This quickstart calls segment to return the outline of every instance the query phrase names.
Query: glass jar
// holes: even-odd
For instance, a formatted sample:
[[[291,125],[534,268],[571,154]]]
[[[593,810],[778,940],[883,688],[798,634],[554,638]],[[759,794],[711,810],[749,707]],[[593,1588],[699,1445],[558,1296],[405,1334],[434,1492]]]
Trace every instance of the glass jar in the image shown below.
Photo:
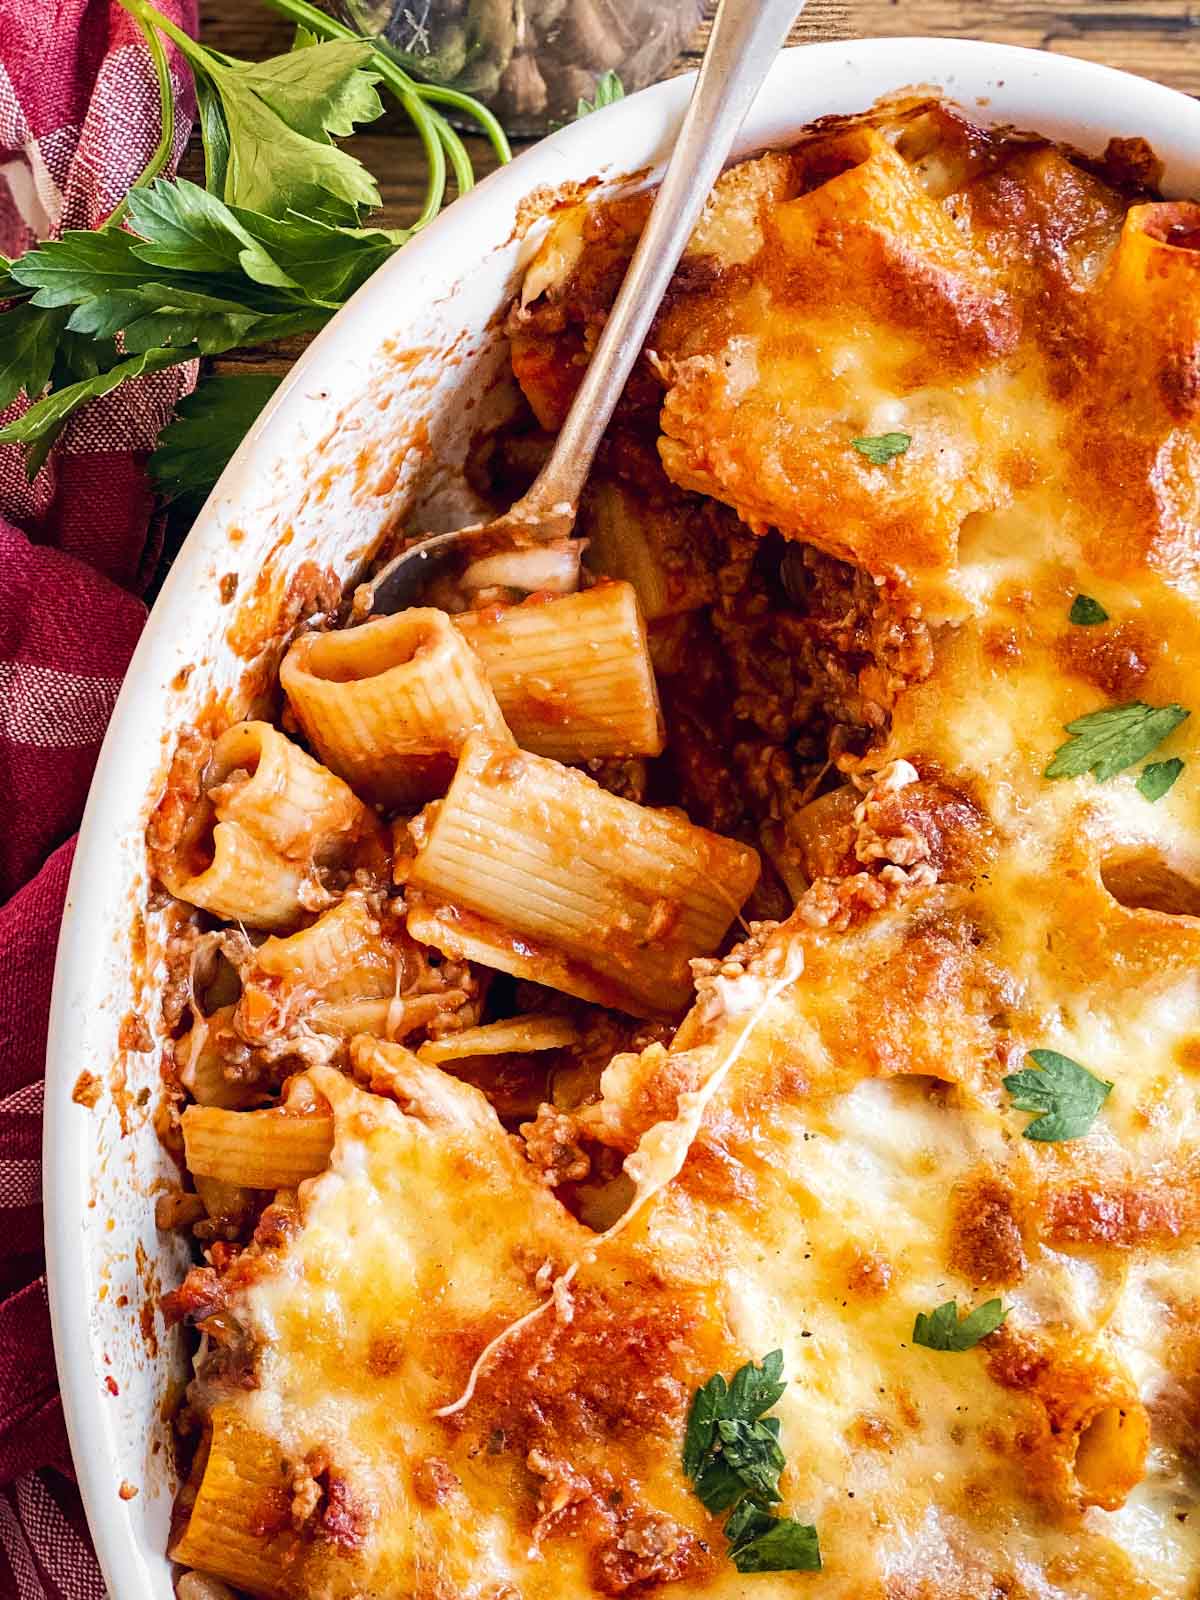
[[[576,118],[583,102],[594,104],[598,87],[602,102],[612,93],[612,73],[629,93],[655,80],[681,51],[701,18],[703,0],[338,0],[343,15],[358,31],[385,39],[402,67],[425,80],[465,91],[491,106],[512,135],[541,134]]]

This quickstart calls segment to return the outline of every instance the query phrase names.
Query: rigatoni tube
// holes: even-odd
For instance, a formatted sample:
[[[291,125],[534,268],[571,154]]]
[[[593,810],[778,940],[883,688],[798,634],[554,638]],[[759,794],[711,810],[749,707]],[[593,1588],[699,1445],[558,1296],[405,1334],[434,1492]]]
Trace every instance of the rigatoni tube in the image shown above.
[[[354,848],[380,830],[379,822],[348,786],[266,721],[242,721],[230,727],[216,740],[204,774],[203,788],[173,848],[158,857],[158,873],[171,893],[218,916],[255,928],[277,931],[292,929],[322,898],[317,866],[348,857]]]
[[[508,726],[520,747],[565,762],[621,756],[657,755],[664,746],[664,731],[644,624],[633,586],[622,582],[606,582],[579,593],[455,616],[454,622],[482,662]]]
[[[612,795],[578,772],[479,735],[467,742],[449,793],[429,821],[409,874],[409,932],[451,955],[476,959],[574,994],[644,1016],[673,1014],[687,1004],[693,988],[688,961],[712,952],[757,880],[760,865],[754,850],[695,826],[677,813],[649,809]]]
[[[181,1121],[188,1169],[193,1173],[251,1189],[289,1188],[326,1170],[335,1137],[332,1114],[326,1109],[293,1110],[286,1106],[257,1111],[235,1111],[212,1106],[190,1105],[184,1110]]]
[[[282,664],[280,680],[296,717],[322,760],[363,796],[389,807],[419,804],[445,791],[459,751],[472,731],[482,731],[501,741],[509,737],[504,719],[480,662],[444,612],[430,608],[415,608],[341,631],[303,636],[293,644]]]
[[[290,1592],[281,1575],[288,1571],[286,1557],[295,1553],[296,1541],[289,1525],[283,1532],[269,1532],[264,1526],[262,1508],[287,1480],[289,1462],[277,1442],[250,1427],[231,1404],[216,1405],[211,1417],[211,1441],[198,1492],[185,1528],[169,1554],[178,1562],[218,1576],[270,1600]]]
[[[205,780],[205,789],[221,820],[236,820],[288,860],[327,859],[367,826],[366,808],[349,787],[273,726],[262,721],[243,721],[227,729],[216,741]]]
[[[228,921],[239,921],[248,927],[277,931],[295,927],[304,914],[302,890],[310,871],[309,864],[287,860],[236,820],[217,821],[210,802],[205,801],[196,814],[196,824],[180,848],[160,862],[159,871],[166,888],[178,898]]]
[[[327,1001],[375,998],[392,994],[396,984],[396,957],[361,891],[350,890],[339,903],[305,929],[286,938],[267,938],[254,953],[253,962],[243,981],[249,986],[262,976]]]

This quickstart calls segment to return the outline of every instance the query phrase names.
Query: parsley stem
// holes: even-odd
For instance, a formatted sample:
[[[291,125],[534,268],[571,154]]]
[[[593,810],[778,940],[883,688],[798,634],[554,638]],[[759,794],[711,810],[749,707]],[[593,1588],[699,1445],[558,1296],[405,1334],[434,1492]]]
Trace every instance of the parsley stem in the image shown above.
[[[436,127],[435,117],[429,115],[416,97],[410,85],[402,88],[389,80],[386,74],[381,73],[408,115],[423,145],[429,168],[425,200],[420,214],[411,226],[413,232],[420,230],[435,218],[442,206],[446,184],[446,155]],[[267,0],[267,4],[276,4],[278,0]]]
[[[134,0],[121,0],[121,4],[133,17],[145,39],[154,65],[160,101],[160,134],[158,142],[147,163],[132,184],[129,192],[146,187],[156,179],[167,164],[173,148],[175,129],[174,94],[166,52],[155,26]],[[105,229],[119,227],[127,211],[129,196],[128,192],[117,204],[103,225]]]
[[[143,29],[152,28],[170,38],[189,61],[198,47],[190,37],[146,0],[118,0],[123,8],[131,14]]]
[[[470,158],[462,141],[455,129],[444,119],[439,116],[437,120],[437,131],[453,169],[457,191],[460,196],[470,191],[475,185],[474,174]]]
[[[473,97],[460,91],[445,86],[421,83],[416,88],[423,101],[451,106],[474,119],[491,144],[500,162],[506,165],[512,158],[512,150],[504,130],[499,121],[491,110]]]

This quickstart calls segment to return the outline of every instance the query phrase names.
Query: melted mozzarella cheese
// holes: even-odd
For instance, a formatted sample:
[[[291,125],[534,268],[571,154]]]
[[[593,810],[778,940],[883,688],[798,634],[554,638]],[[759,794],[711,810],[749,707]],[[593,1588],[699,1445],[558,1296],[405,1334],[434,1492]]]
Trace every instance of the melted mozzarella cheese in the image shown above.
[[[226,1400],[293,1465],[324,1451],[363,1513],[352,1549],[303,1527],[279,1595],[550,1598],[628,1592],[868,1600],[1005,1595],[1053,1600],[1189,1600],[1200,1578],[1194,1430],[1200,1411],[1200,919],[1187,887],[1200,867],[1200,710],[1148,759],[1183,758],[1185,775],[1157,805],[1136,791],[1137,767],[1106,782],[1044,778],[1067,722],[1118,699],[1187,703],[1200,679],[1194,519],[1185,528],[1197,424],[1162,410],[1192,302],[1148,318],[1126,302],[1132,236],[1119,198],[1050,150],[1019,152],[1011,193],[961,151],[962,192],[927,194],[890,141],[847,137],[845,170],[809,185],[779,156],[725,178],[692,251],[721,269],[671,303],[656,352],[668,377],[662,457],[677,481],[867,568],[885,591],[939,624],[931,675],[903,692],[870,771],[897,760],[971,798],[989,843],[956,882],[909,885],[845,928],[801,915],[748,956],[748,976],[709,991],[668,1052],[618,1058],[589,1127],[637,1155],[644,1206],[598,1241],[535,1180],[481,1096],[381,1046],[407,1110],[315,1069],[338,1126],[331,1172],[306,1188],[300,1234],[234,1306],[261,1352],[258,1389]],[[779,1347],[785,1359],[783,1508],[820,1529],[823,1572],[741,1577],[678,1467],[686,1404],[697,1384]],[[1057,1144],[1032,1141],[1002,1082],[1037,1047],[1062,1051],[1114,1086],[1087,1136]],[[914,1317],[954,1298],[962,1311],[996,1296],[1009,1311],[1004,1329],[969,1352],[914,1346]],[[525,298],[563,292],[589,259],[578,215],[540,255]],[[669,1068],[680,1078],[675,1116],[648,1131],[631,1111]],[[883,468],[850,447],[860,433],[908,431],[910,450]],[[539,1304],[547,1310],[498,1344],[461,1410],[442,1417],[491,1340]],[[1102,630],[1073,630],[1066,616],[1077,591],[1099,596],[1113,620]],[[1118,382],[1129,341],[1143,382],[1135,395]],[[1109,404],[1125,392],[1129,427],[1117,439]],[[777,957],[804,954],[783,985]],[[1180,905],[1156,910],[1169,881]]]

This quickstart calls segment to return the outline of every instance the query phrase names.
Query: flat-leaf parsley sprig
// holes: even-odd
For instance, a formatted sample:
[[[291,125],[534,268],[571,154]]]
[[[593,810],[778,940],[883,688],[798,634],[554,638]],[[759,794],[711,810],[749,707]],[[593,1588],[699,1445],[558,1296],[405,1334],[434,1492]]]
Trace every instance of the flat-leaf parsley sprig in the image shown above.
[[[0,267],[0,409],[24,391],[31,403],[26,413],[0,430],[0,441],[24,446],[29,476],[36,475],[68,417],[84,402],[109,393],[128,379],[207,355],[318,330],[386,258],[438,213],[451,169],[460,193],[475,182],[466,148],[439,108],[447,105],[476,117],[503,162],[510,157],[506,138],[493,115],[465,94],[415,82],[374,45],[303,0],[266,0],[299,25],[293,50],[264,62],[243,62],[195,42],[146,0],[120,0],[145,35],[159,86],[162,126],[158,147],[126,198],[98,232],[71,231]],[[365,226],[367,212],[380,203],[376,181],[359,160],[335,143],[381,113],[378,84],[398,98],[423,142],[430,172],[423,208],[411,228],[396,230]],[[173,97],[163,38],[174,42],[196,79],[205,157],[205,187],[162,177],[174,137]]]
[[[782,1378],[783,1354],[778,1349],[765,1356],[759,1366],[750,1361],[728,1381],[718,1372],[696,1391],[687,1418],[681,1465],[701,1501],[710,1512],[730,1512],[724,1526],[731,1560],[740,1572],[820,1570],[821,1564],[817,1531],[813,1526],[775,1515],[769,1508],[781,1500],[777,1481],[787,1461],[780,1444],[780,1420],[765,1415],[788,1387]]]
[[[273,376],[249,374],[236,376],[214,375],[178,403],[174,417],[161,434],[148,466],[162,500],[179,502],[193,514],[197,512],[244,436],[281,381]]]

